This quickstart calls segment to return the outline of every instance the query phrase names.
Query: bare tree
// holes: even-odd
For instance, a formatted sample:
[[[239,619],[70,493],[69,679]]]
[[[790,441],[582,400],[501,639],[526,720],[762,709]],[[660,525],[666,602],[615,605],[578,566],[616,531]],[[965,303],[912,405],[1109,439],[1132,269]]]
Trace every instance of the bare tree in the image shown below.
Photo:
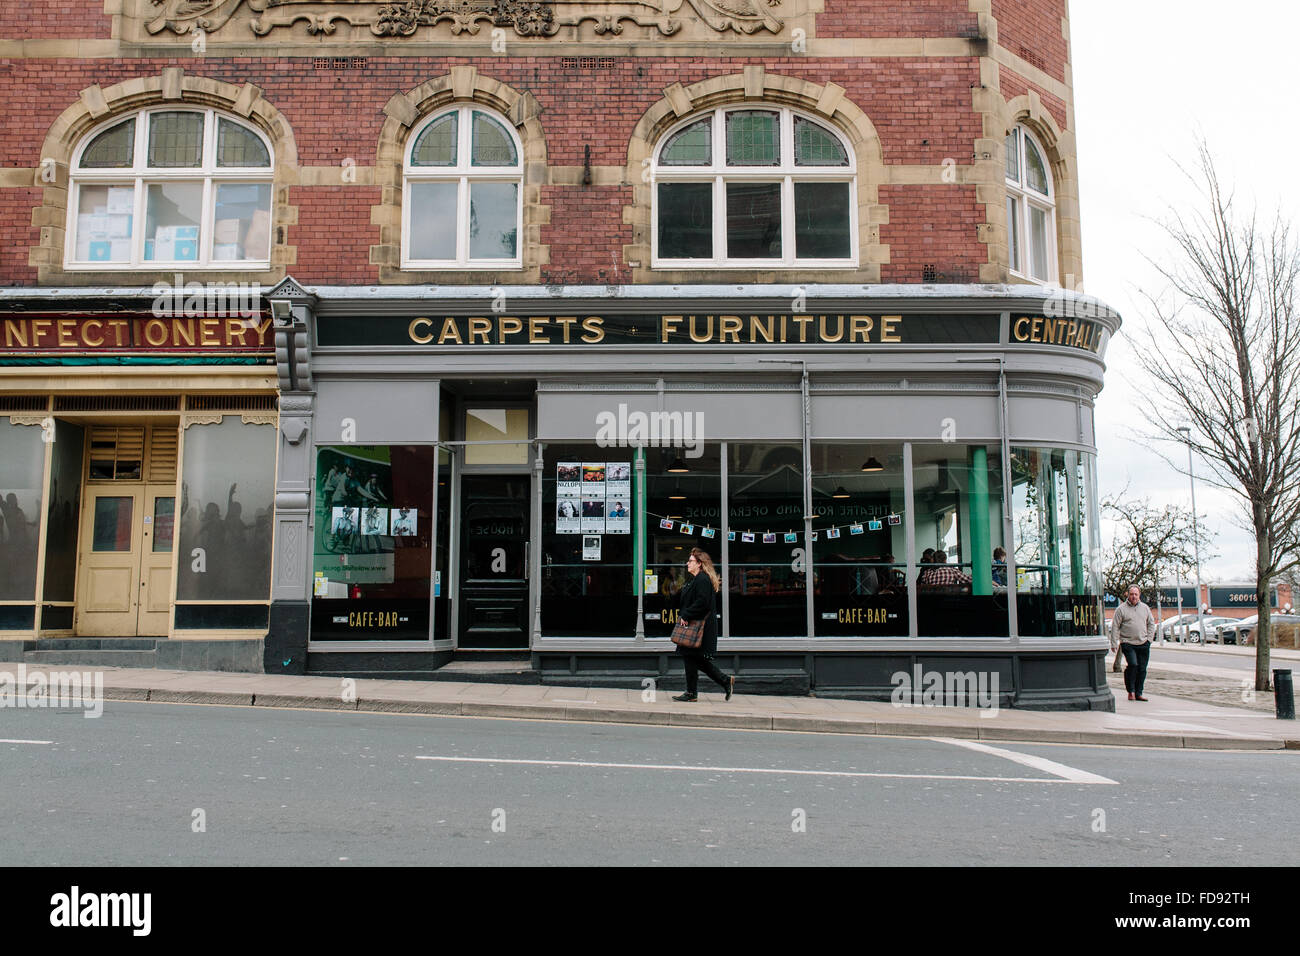
[[[1300,261],[1287,224],[1278,216],[1268,228],[1258,226],[1255,214],[1239,216],[1232,194],[1221,185],[1207,145],[1198,143],[1199,175],[1189,174],[1202,191],[1202,207],[1184,213],[1174,209],[1163,225],[1176,250],[1169,260],[1150,260],[1171,288],[1164,297],[1146,296],[1152,315],[1144,336],[1148,355],[1143,367],[1150,379],[1143,411],[1149,422],[1168,440],[1188,444],[1210,466],[1207,481],[1242,498],[1244,523],[1256,539],[1258,631],[1255,688],[1270,690],[1270,595],[1275,579],[1300,563],[1296,532],[1300,509],[1300,329],[1296,295]],[[1179,436],[1179,427],[1190,425],[1190,437]]]
[[[1163,582],[1185,580],[1194,564],[1194,530],[1190,509],[1170,504],[1159,507],[1152,505],[1149,499],[1127,499],[1125,491],[1101,501],[1101,515],[1115,523],[1115,530],[1103,560],[1102,574],[1104,591],[1120,602],[1129,585],[1137,584],[1149,601]],[[1209,546],[1211,537],[1201,525],[1201,557],[1211,557]]]

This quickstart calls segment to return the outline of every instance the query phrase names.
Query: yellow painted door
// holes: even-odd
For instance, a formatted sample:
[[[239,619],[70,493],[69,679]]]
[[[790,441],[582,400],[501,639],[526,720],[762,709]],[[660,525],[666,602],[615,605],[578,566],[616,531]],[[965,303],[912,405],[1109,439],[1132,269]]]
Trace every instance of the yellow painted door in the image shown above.
[[[82,524],[83,532],[77,607],[76,633],[88,636],[135,636],[141,588],[140,575],[143,521],[144,489],[139,486],[88,485],[86,491]]]
[[[143,518],[140,576],[140,591],[136,634],[143,636],[165,636],[169,633],[174,539],[175,484],[146,486],[144,498],[146,512]]]

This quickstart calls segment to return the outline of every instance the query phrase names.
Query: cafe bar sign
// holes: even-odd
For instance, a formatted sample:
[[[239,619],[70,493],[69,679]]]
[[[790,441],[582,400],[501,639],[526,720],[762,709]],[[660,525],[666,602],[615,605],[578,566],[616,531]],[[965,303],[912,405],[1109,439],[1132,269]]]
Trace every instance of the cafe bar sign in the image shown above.
[[[5,352],[25,354],[53,354],[147,352],[192,353],[270,353],[273,349],[271,317],[257,314],[250,317],[172,316],[161,317],[146,313],[111,313],[70,316],[42,315],[7,316],[0,323],[0,346]]]

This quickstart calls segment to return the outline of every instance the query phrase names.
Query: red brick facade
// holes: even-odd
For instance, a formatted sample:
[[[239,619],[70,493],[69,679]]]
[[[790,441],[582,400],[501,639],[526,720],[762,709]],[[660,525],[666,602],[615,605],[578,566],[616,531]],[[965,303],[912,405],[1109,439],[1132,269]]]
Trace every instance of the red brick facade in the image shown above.
[[[373,215],[398,170],[376,166],[388,100],[463,64],[536,100],[548,169],[533,200],[550,210],[538,233],[550,259],[540,264],[542,281],[606,283],[631,281],[634,268],[623,248],[634,241],[629,142],[637,125],[675,83],[684,87],[761,65],[768,75],[836,85],[873,126],[886,174],[878,183],[879,243],[889,251],[880,264],[881,282],[988,281],[996,201],[977,199],[974,172],[990,127],[974,93],[993,71],[1005,102],[1034,90],[1061,132],[1069,130],[1065,86],[1037,87],[1007,66],[995,66],[981,31],[988,14],[972,13],[970,0],[826,0],[803,54],[769,55],[772,46],[789,38],[763,39],[764,56],[742,56],[751,40],[719,35],[737,56],[617,56],[586,70],[540,54],[545,44],[533,42],[519,55],[484,57],[405,55],[401,38],[388,40],[389,56],[366,55],[364,68],[324,69],[311,56],[223,56],[218,46],[201,56],[52,58],[36,52],[0,61],[0,93],[6,133],[0,145],[0,285],[36,285],[38,271],[28,257],[43,235],[32,219],[42,203],[41,150],[53,124],[90,87],[106,88],[136,77],[157,78],[166,67],[182,67],[184,76],[255,85],[291,131],[299,171],[351,163],[374,174],[334,186],[306,176],[281,193],[297,211],[276,243],[293,247],[292,258],[275,264],[306,283],[372,283],[384,281],[371,249],[383,240]],[[992,0],[999,46],[1058,82],[1066,78],[1065,0]],[[0,9],[0,51],[21,49],[15,41],[80,38],[111,43],[113,18],[103,14],[103,0],[58,3],[39,1]],[[923,55],[906,55],[889,41],[918,37],[957,45]],[[591,185],[556,170],[580,168],[587,162],[606,171]],[[257,42],[270,53],[283,38],[274,33]],[[844,56],[845,44],[857,41],[863,55]],[[947,54],[964,43],[967,55]]]

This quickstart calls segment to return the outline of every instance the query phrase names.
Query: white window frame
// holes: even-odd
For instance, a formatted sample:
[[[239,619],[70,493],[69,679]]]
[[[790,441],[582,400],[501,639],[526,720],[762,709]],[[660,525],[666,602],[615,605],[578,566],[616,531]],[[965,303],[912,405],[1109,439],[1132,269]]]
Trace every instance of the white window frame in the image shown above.
[[[1057,252],[1056,199],[1054,176],[1048,155],[1041,142],[1024,124],[1019,124],[1007,133],[1018,132],[1017,142],[1019,180],[1005,176],[1007,198],[1017,200],[1019,213],[1018,219],[1019,249],[1013,251],[1011,239],[1012,222],[1008,219],[1008,250],[1010,271],[1013,276],[1030,282],[1047,285],[1057,284],[1060,272]],[[1032,275],[1031,244],[1031,208],[1044,212],[1046,217],[1046,255],[1048,275],[1041,277]],[[1048,196],[1044,196],[1026,184],[1026,142],[1032,142],[1042,159],[1047,178]]]
[[[416,270],[452,269],[463,270],[522,270],[525,238],[522,215],[524,192],[523,178],[524,160],[523,144],[512,123],[499,113],[481,104],[469,102],[457,104],[434,112],[412,130],[404,150],[403,171],[401,268]],[[516,255],[512,258],[472,259],[469,255],[469,213],[471,184],[480,182],[504,182],[517,184],[516,223]],[[410,191],[415,183],[457,182],[456,255],[454,259],[417,259],[412,257],[410,221],[413,208]],[[504,128],[514,143],[517,160],[515,166],[472,166],[472,116],[473,112],[480,112],[490,117]],[[420,137],[429,126],[449,113],[458,113],[456,165],[447,167],[413,166],[410,158]]]
[[[673,126],[660,140],[653,155],[651,212],[652,268],[677,270],[724,269],[857,269],[859,264],[857,189],[857,164],[855,154],[847,140],[826,119],[794,109],[763,103],[742,103],[695,115]],[[726,257],[726,184],[740,182],[781,184],[781,247],[784,254],[779,258],[735,259]],[[794,182],[844,182],[849,184],[849,223],[850,255],[846,258],[797,258],[795,244]],[[713,182],[713,258],[672,259],[659,256],[658,209],[659,183]],[[781,164],[773,166],[727,166],[725,120],[728,113],[754,111],[779,113]],[[834,136],[849,157],[847,166],[796,166],[794,150],[794,117],[809,120]],[[711,119],[711,164],[707,166],[661,165],[660,155],[675,134],[707,117]]]
[[[65,235],[64,268],[69,271],[149,271],[181,269],[212,271],[256,271],[270,268],[270,250],[274,245],[274,189],[269,210],[267,257],[253,260],[213,260],[212,254],[214,242],[215,194],[217,185],[271,184],[274,178],[275,152],[269,139],[259,130],[239,118],[214,109],[169,105],[147,109],[108,120],[86,133],[75,151],[71,167]],[[172,183],[202,183],[203,197],[199,231],[199,257],[194,260],[144,260],[144,250],[147,194],[149,185]],[[130,260],[126,262],[75,260],[77,218],[82,187],[132,186],[134,194]],[[150,118],[155,113],[191,112],[205,116],[200,167],[152,168],[147,165]],[[216,167],[218,119],[230,122],[257,136],[266,149],[271,163],[265,167]],[[80,169],[83,155],[99,135],[134,118],[136,124],[131,168]]]

